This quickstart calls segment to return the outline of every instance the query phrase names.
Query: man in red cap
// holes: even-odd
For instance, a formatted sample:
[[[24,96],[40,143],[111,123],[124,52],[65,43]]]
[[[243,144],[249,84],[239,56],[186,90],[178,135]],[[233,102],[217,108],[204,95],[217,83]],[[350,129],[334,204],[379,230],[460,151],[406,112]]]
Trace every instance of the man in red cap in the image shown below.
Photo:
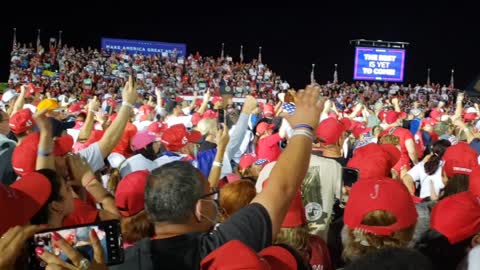
[[[189,131],[181,124],[177,124],[167,129],[161,136],[160,140],[167,151],[164,151],[158,162],[162,164],[178,160],[186,161],[192,164],[196,167],[207,177],[210,173],[217,150],[217,148],[213,148],[208,150],[199,152],[198,150],[199,146],[198,144],[201,140],[202,136],[200,132],[195,130]]]
[[[400,175],[400,171],[403,166],[407,166],[407,168],[410,168],[411,163],[416,164],[418,163],[418,157],[415,145],[414,138],[410,131],[402,127],[402,118],[405,114],[392,110],[384,112],[380,112],[383,114],[383,120],[387,127],[381,136],[388,135],[393,135],[398,137],[400,141],[401,152],[401,156],[399,162],[394,166],[394,170]]]
[[[32,112],[28,109],[22,109],[12,115],[9,121],[9,125],[11,132],[16,135],[15,136],[17,139],[18,143],[20,143],[26,135],[30,134],[35,123],[33,119],[33,117]]]
[[[319,152],[318,155],[335,160],[344,167],[346,165],[346,161],[342,154],[342,148],[345,138],[346,138],[345,133],[348,127],[344,124],[348,122],[342,122],[334,118],[327,118],[320,123],[316,130],[316,136],[319,141],[319,144],[317,144]]]

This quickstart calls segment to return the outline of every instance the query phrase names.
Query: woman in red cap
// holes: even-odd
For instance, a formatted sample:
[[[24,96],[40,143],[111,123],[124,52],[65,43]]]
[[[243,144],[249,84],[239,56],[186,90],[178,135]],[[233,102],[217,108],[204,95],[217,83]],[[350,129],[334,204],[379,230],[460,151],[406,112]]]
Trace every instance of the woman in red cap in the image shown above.
[[[387,178],[376,178],[379,180],[362,180],[353,185],[349,197],[344,214],[344,221],[345,225],[343,233],[344,245],[343,256],[346,261],[352,261],[364,255],[380,249],[391,247],[406,247],[412,238],[417,221],[418,215],[414,204],[410,194],[401,182]]]

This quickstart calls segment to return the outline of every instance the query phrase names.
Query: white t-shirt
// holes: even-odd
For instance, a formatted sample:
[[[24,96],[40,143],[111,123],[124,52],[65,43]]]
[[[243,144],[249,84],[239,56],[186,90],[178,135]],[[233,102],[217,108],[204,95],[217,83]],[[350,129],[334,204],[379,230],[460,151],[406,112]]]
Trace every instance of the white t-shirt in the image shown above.
[[[170,127],[177,124],[182,124],[187,128],[191,128],[192,126],[192,120],[191,122],[192,116],[190,115],[186,116],[182,116],[174,117],[176,116],[171,116],[166,119],[166,124],[167,122],[168,127]]]
[[[104,164],[104,159],[100,150],[99,145],[98,143],[93,143],[95,144],[92,144],[86,148],[79,151],[78,154],[86,159],[90,166],[93,172],[95,172],[99,170],[104,167],[105,163]]]
[[[431,183],[433,183],[435,193],[438,195],[440,191],[444,186],[442,179],[442,170],[444,163],[443,161],[440,161],[440,165],[436,172],[432,175],[427,175],[425,171],[424,165],[424,161],[420,162],[407,172],[412,177],[415,182],[419,182],[421,187],[420,188],[420,198],[425,198],[431,196]]]

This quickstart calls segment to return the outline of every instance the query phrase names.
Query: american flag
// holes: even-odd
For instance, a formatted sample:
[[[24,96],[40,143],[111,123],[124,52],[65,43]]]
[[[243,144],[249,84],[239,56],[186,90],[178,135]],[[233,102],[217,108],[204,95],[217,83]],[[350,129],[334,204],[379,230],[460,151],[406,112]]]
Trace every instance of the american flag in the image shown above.
[[[295,104],[291,103],[284,103],[282,106],[283,110],[287,111],[287,113],[291,115],[294,114],[296,108]]]
[[[267,159],[260,159],[256,161],[255,164],[256,165],[262,165],[269,162],[268,161]]]

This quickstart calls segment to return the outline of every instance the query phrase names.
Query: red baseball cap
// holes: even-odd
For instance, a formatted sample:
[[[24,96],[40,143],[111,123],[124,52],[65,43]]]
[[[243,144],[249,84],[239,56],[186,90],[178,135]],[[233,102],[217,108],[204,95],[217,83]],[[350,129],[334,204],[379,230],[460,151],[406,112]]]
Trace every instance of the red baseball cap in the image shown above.
[[[307,223],[306,216],[306,214],[300,191],[297,191],[296,195],[295,196],[285,217],[281,226],[283,228],[290,228],[297,227],[303,225]],[[264,184],[265,186],[265,181]]]
[[[16,181],[9,186],[0,184],[0,216],[2,216],[2,222],[0,222],[0,235],[2,235],[10,228],[19,225],[26,225],[30,220],[41,208],[47,201],[51,193],[51,183],[46,177],[39,173],[33,172],[26,174],[20,179]]]
[[[431,125],[429,126],[436,127],[434,126],[438,123],[437,122],[435,119],[431,118],[427,118],[422,120],[421,125],[422,128],[426,126],[427,125]]]
[[[199,107],[197,108],[201,107],[202,103],[203,105],[203,100],[201,99],[196,99],[194,103],[195,103],[195,107]]]
[[[40,136],[40,132],[34,132],[36,133],[29,134],[20,144],[15,147],[12,157],[12,164],[13,168],[17,174],[22,176],[30,172],[34,172],[36,167],[36,163],[38,147]],[[66,135],[55,138],[53,156],[63,156],[71,151],[73,146],[73,138],[69,135]]]
[[[353,156],[349,161],[347,165],[349,167],[354,168],[359,170],[359,179],[369,179],[381,177],[386,177],[390,175],[391,168],[397,163],[400,157],[400,152],[394,145],[388,145],[368,144],[359,148],[354,151]]]
[[[25,132],[33,126],[35,122],[34,123],[32,112],[28,109],[23,109],[13,114],[9,121],[9,126],[12,133],[16,134],[20,134]]]
[[[443,159],[445,163],[443,167],[448,177],[452,177],[453,175],[458,174],[470,175],[473,169],[478,166],[478,154],[468,144],[463,142],[459,142],[458,144],[448,147],[443,156]]]
[[[478,117],[477,113],[465,113],[463,117],[465,123],[466,122],[470,122],[474,120]]]
[[[262,110],[265,117],[271,117],[275,115],[275,113],[274,106],[270,104],[266,104],[264,105]]]
[[[328,118],[320,122],[320,123],[316,130],[315,134],[316,134],[317,138],[321,139],[325,144],[330,145],[335,143],[339,140],[341,136],[347,129],[347,128],[344,123],[341,122],[336,119],[332,118]]]
[[[120,212],[123,217],[129,217],[135,215],[144,209],[144,193],[148,175],[149,175],[149,170],[142,170],[131,173],[124,177],[119,183],[115,193],[115,203]]]
[[[211,101],[213,105],[214,104],[215,106],[215,104],[223,101],[222,97],[220,96],[214,96]]]
[[[142,105],[139,109],[140,121],[144,121],[147,120],[150,115],[154,110],[154,108],[152,106],[148,105]]]
[[[444,114],[443,110],[435,108],[431,110],[430,114],[430,118],[432,118],[438,121],[439,121],[441,116]]]
[[[182,102],[185,100],[181,97],[176,97],[174,101],[178,103],[181,102]]]
[[[477,234],[480,230],[480,197],[477,197],[468,192],[464,192],[452,195],[445,198],[435,205],[431,214],[430,227],[441,233],[442,235],[446,236],[451,244],[455,244]]]
[[[80,113],[82,111],[82,107],[79,103],[75,103],[71,105],[68,108],[68,112],[71,113]]]
[[[363,124],[359,125],[357,125],[353,128],[352,133],[356,139],[357,138],[360,137],[360,136],[369,132],[373,129],[372,128],[368,128]]]
[[[399,118],[404,118],[406,117],[406,113],[402,112],[397,112],[393,110],[389,110],[389,111],[384,112],[384,120],[385,120],[387,124],[391,124],[396,122]]]
[[[218,118],[218,112],[214,112],[213,110],[208,110],[202,115],[202,119],[209,119],[216,118],[214,119]]]
[[[148,126],[147,131],[157,134],[157,135],[163,133],[168,127],[166,123],[158,122],[154,122]]]
[[[189,143],[197,143],[202,139],[202,135],[199,131],[191,130],[193,131],[188,131],[183,124],[178,124],[170,127],[163,133],[161,137],[161,141],[166,148],[171,151],[175,151],[181,149]]]
[[[257,158],[257,157],[252,154],[244,154],[241,158],[239,164],[239,169],[245,169],[249,167],[256,162]]]
[[[262,122],[258,124],[256,128],[256,132],[257,136],[261,136],[265,134],[266,131],[274,129],[275,125],[273,124],[269,124],[266,122]]]
[[[350,191],[349,199],[345,208],[344,219],[345,224],[351,229],[361,229],[373,234],[387,236],[416,224],[418,215],[411,196],[405,186],[399,181],[388,178],[380,178],[376,180],[371,180],[359,181],[355,183]],[[389,212],[396,218],[396,222],[387,226],[373,226],[362,224],[362,221],[367,214],[377,210],[381,210]]]
[[[294,256],[285,248],[278,246],[271,246],[263,250],[258,254],[252,249],[238,240],[232,240],[213,251],[201,261],[201,270],[214,270],[218,269],[227,270],[250,269],[255,270],[268,270],[272,269],[279,270],[290,270],[298,268],[298,264]]]

